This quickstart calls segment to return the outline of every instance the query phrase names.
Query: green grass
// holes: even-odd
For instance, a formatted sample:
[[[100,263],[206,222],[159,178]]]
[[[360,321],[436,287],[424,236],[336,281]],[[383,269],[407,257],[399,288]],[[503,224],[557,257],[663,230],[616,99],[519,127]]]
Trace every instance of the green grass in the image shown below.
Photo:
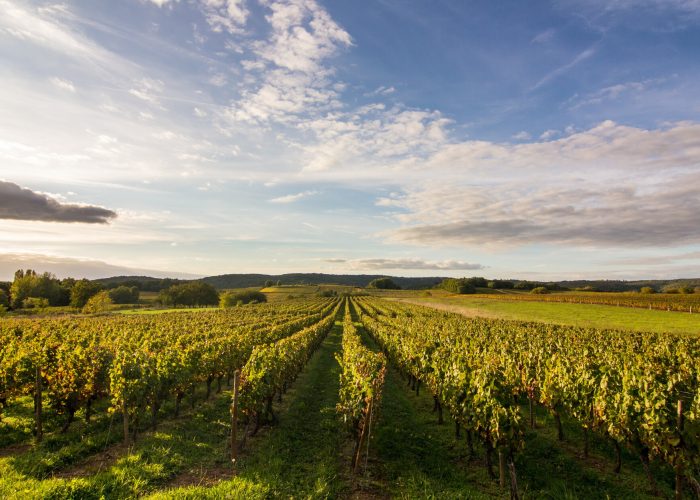
[[[422,303],[426,305],[437,304],[454,308],[454,312],[459,312],[459,308],[469,315],[528,321],[534,321],[601,329],[615,329],[639,331],[700,334],[700,314],[694,314],[600,305],[514,301],[478,298],[471,298],[467,296],[453,296],[451,297],[420,297],[409,299],[414,303]]]
[[[342,327],[336,325],[314,355],[285,397],[285,402],[278,413],[279,423],[272,428],[260,431],[262,435],[249,441],[239,462],[237,475],[234,479],[222,482],[211,488],[194,486],[175,489],[160,492],[152,498],[334,498],[342,495],[348,486],[342,476],[340,456],[346,439],[335,411],[339,387],[339,367],[333,355],[340,350]]]

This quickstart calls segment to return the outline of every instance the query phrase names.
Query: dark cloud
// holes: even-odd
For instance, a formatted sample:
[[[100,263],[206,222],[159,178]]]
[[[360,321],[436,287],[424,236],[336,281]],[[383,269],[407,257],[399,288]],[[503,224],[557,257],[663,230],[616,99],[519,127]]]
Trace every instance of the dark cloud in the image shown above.
[[[391,232],[391,238],[407,242],[430,245],[463,245],[494,244],[509,245],[547,243],[571,244],[604,247],[669,247],[700,243],[700,226],[698,218],[700,211],[700,174],[682,175],[671,181],[644,190],[622,186],[600,191],[550,188],[509,191],[500,191],[495,188],[477,197],[460,188],[442,188],[438,191],[427,190],[412,194],[395,204],[406,208],[419,207],[406,219],[413,224]]]
[[[107,223],[118,215],[114,211],[96,206],[62,203],[44,194],[35,192],[29,189],[23,188],[11,182],[0,181],[0,219],[25,220],[55,222],[97,223],[102,224]]]

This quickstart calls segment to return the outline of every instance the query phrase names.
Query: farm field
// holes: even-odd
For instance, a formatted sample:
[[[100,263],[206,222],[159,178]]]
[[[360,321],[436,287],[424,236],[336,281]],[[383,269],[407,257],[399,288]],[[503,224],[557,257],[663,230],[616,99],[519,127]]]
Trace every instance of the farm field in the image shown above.
[[[604,305],[552,302],[502,300],[471,295],[415,296],[402,297],[395,294],[390,300],[410,302],[470,316],[525,321],[536,321],[555,324],[577,326],[588,328],[599,328],[654,332],[661,333],[665,332],[691,334],[700,334],[700,313],[674,312]]]
[[[470,428],[471,420],[451,406],[445,379],[431,377],[426,368],[442,359],[422,348],[415,331],[433,332],[433,342],[452,329],[496,328],[504,340],[522,330],[521,324],[492,319],[475,319],[388,300],[362,297],[351,300],[314,299],[246,306],[223,312],[200,310],[199,314],[167,313],[154,316],[104,316],[50,320],[9,319],[0,323],[5,347],[0,352],[0,388],[4,396],[0,425],[0,495],[4,498],[131,498],[144,495],[156,498],[496,498],[509,496],[510,479],[499,485],[496,449],[511,457],[517,474],[517,493],[523,498],[642,498],[673,495],[674,471],[662,453],[677,453],[676,448],[651,447],[649,471],[656,484],[652,487],[637,450],[615,431],[616,441],[602,433],[598,422],[587,433],[566,398],[554,408],[548,392],[554,379],[541,380],[531,415],[526,399],[504,400],[496,391],[481,403],[486,408],[502,408],[501,425],[518,431],[502,438],[480,425]],[[36,376],[37,352],[7,340],[22,328],[29,346],[46,341],[36,333],[63,326],[68,343],[81,339],[69,329],[92,322],[119,335],[145,326],[166,343],[139,356],[143,369],[136,378],[122,378],[126,372],[114,369],[121,350],[135,349],[104,338],[82,355],[87,361],[100,359],[112,367],[88,380],[77,376],[72,352],[57,350],[42,361],[42,440],[37,443]],[[153,361],[167,358],[169,339],[163,328],[209,328],[228,323],[244,343],[240,356],[198,345],[190,350],[209,362],[175,365],[168,371],[147,372]],[[229,459],[232,391],[229,376],[234,367],[243,370],[239,444],[245,439],[234,470]],[[409,367],[386,335],[401,335],[424,355],[423,363]],[[689,429],[694,429],[698,379],[693,370],[683,389],[688,392],[686,420]],[[696,340],[663,333],[656,340],[677,343],[689,357],[698,348]],[[541,350],[556,331],[569,336],[569,328],[529,325],[525,327],[541,337]],[[485,380],[508,384],[505,356]],[[129,402],[129,434],[122,433],[124,400]],[[686,464],[692,472],[697,455],[688,448]],[[688,431],[682,441],[693,447],[697,436]],[[139,342],[156,347],[144,329]],[[583,336],[616,335],[583,330]],[[628,334],[641,341],[656,334]],[[559,307],[594,307],[584,305],[538,304]],[[621,471],[615,472],[617,441]],[[277,341],[256,347],[256,342],[272,338]],[[162,387],[154,414],[154,393]],[[271,325],[291,325],[281,332]],[[361,452],[352,473],[359,442]],[[72,371],[73,378],[55,377]],[[650,312],[626,308],[635,314]],[[387,358],[378,353],[382,344]],[[493,438],[493,448],[483,446]]]

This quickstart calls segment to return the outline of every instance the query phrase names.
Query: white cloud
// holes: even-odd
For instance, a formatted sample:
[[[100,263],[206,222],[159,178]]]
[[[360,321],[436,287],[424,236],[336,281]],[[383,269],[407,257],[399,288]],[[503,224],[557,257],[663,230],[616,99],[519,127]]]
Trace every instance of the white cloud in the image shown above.
[[[527,140],[531,139],[531,134],[525,131],[521,131],[511,136],[514,138],[512,139],[521,140]]]
[[[292,203],[300,200],[304,198],[318,194],[318,191],[312,190],[308,190],[310,191],[306,191],[294,194],[291,194],[275,198],[268,200],[272,203],[285,204]]]
[[[531,43],[542,44],[550,42],[553,38],[556,32],[553,28],[549,28],[539,33],[531,39]]]
[[[161,103],[160,105],[161,94],[164,88],[164,82],[158,79],[142,78],[134,82],[136,86],[127,92],[132,95],[155,106],[162,108]]]
[[[404,210],[395,217],[405,226],[391,233],[391,239],[430,245],[455,245],[549,243],[572,243],[596,246],[669,246],[700,242],[697,214],[700,206],[700,124],[678,123],[660,130],[647,130],[623,126],[607,121],[594,128],[552,141],[510,145],[476,141],[447,145],[424,161],[404,164],[416,174],[422,171],[442,180],[441,184],[417,183],[407,171],[403,174],[405,193],[379,199],[379,206]],[[480,180],[470,185],[464,178]]]
[[[68,80],[56,77],[52,77],[50,80],[51,83],[60,89],[68,91],[75,94],[76,89],[72,82]]]
[[[384,258],[362,259],[353,259],[349,260],[337,258],[325,259],[327,263],[346,264],[350,269],[375,271],[382,270],[440,270],[444,271],[449,270],[477,270],[484,269],[484,265],[453,260],[439,261],[428,261],[416,258],[404,258],[394,259]]]
[[[539,88],[548,83],[552,80],[566,73],[571,69],[596,54],[596,47],[589,47],[574,57],[571,61],[551,71],[539,80],[530,90],[531,91],[537,90]]]

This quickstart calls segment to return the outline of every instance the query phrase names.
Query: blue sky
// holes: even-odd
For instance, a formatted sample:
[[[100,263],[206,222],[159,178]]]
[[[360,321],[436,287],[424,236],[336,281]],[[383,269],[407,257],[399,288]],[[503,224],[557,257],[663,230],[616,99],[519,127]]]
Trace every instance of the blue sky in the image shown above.
[[[538,279],[700,277],[700,3],[696,0],[407,1],[217,0],[141,0],[60,2],[0,0],[0,278],[8,278],[16,268],[28,266],[65,275],[94,277],[138,271],[161,275],[208,275],[235,272],[312,272],[511,277]]]

